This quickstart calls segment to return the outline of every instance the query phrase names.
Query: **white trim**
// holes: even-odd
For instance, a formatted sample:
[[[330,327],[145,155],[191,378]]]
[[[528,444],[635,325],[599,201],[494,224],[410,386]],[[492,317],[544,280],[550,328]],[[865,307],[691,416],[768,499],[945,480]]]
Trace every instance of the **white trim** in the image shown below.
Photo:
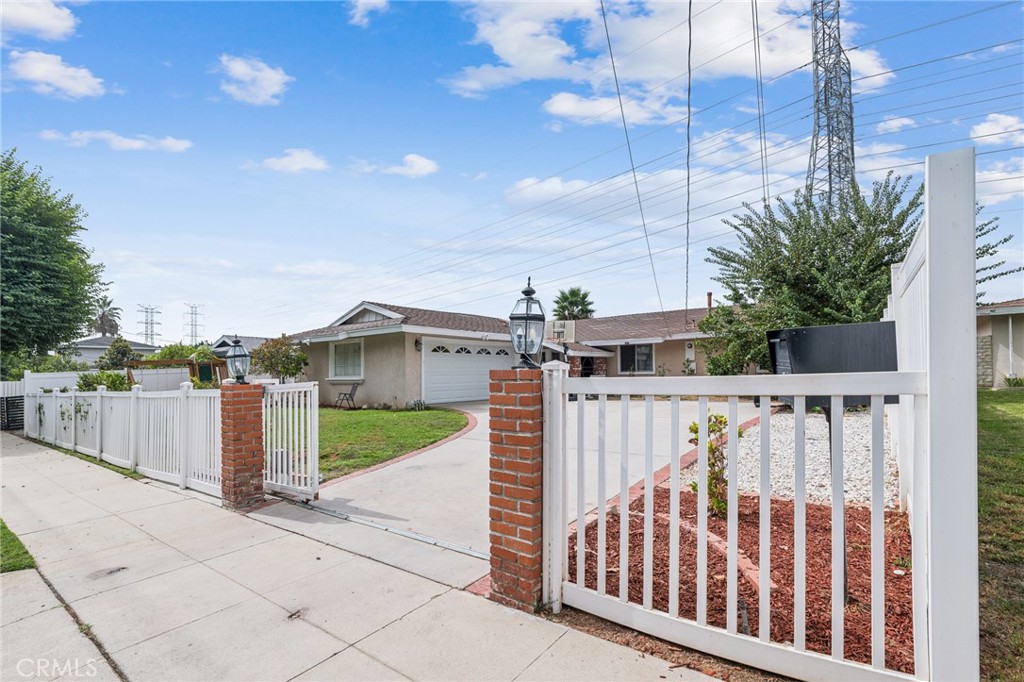
[[[651,370],[647,371],[627,370],[622,369],[621,349],[626,346],[621,346],[617,349],[615,354],[616,360],[616,367],[618,376],[634,376],[655,375],[657,366],[656,359],[656,353],[655,349],[657,344],[651,343],[627,344],[632,348],[640,345],[649,345],[651,348]]]
[[[580,343],[591,346],[612,346],[658,344],[663,342],[667,339],[664,337],[651,337],[649,338],[635,338],[623,339],[601,340],[589,340],[583,341],[577,340],[576,343]]]
[[[346,331],[341,330],[334,334],[327,334],[300,340],[301,343],[326,343],[392,333],[405,333],[409,334],[457,338],[494,343],[511,343],[511,335],[502,333],[455,330],[409,325],[395,325],[358,330]]]
[[[391,319],[400,319],[404,316],[382,307],[364,301],[354,307],[333,322],[329,326],[334,326],[342,324],[355,315],[364,310],[370,310]]]
[[[328,372],[327,381],[363,381],[365,372],[365,356],[362,338],[353,340],[344,340],[331,343],[328,348]],[[351,344],[359,344],[359,352],[360,366],[358,376],[334,376],[335,362],[334,353],[337,346]]]
[[[1011,306],[1013,307],[993,308],[980,307],[977,311],[977,316],[1007,316],[1020,314],[1024,313],[1024,306]]]

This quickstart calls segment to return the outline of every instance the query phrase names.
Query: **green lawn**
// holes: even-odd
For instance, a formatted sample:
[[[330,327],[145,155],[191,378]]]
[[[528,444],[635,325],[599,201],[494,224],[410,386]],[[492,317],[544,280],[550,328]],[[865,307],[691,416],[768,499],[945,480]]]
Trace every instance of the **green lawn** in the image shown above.
[[[345,410],[321,408],[319,412],[319,446],[320,474],[327,479],[336,478],[386,461],[441,440],[465,427],[468,420],[463,413],[441,409],[430,409],[421,411]]]
[[[15,534],[8,527],[0,518],[0,573],[25,569],[35,567],[35,561]]]
[[[1024,681],[1024,389],[1009,389],[1000,391],[981,391],[978,395],[979,554],[981,653],[983,679]]]

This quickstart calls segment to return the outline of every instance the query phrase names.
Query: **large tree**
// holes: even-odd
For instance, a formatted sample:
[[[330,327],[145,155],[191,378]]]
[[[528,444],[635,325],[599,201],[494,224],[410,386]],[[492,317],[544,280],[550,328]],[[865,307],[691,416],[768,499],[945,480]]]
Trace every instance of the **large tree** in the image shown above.
[[[713,310],[698,326],[712,337],[701,344],[709,356],[709,371],[721,374],[738,373],[751,362],[768,367],[767,343],[764,334],[766,329],[875,321],[880,319],[890,288],[890,266],[903,260],[921,218],[921,190],[905,198],[909,182],[891,174],[883,181],[875,183],[869,199],[855,191],[833,207],[816,202],[804,192],[797,192],[791,205],[779,197],[774,208],[767,204],[761,211],[747,204],[747,213],[726,221],[735,231],[740,244],[736,248],[711,247],[707,261],[720,267],[716,281],[724,285],[729,305]]]
[[[132,348],[128,341],[118,334],[111,342],[107,350],[97,359],[96,367],[101,370],[113,370],[124,369],[129,361],[134,361],[141,360],[143,356]]]
[[[101,296],[96,304],[96,315],[93,325],[93,330],[98,333],[104,336],[112,336],[117,335],[120,329],[120,318],[122,309],[113,305],[113,301],[108,296]]]
[[[554,301],[555,306],[553,312],[555,319],[560,320],[574,320],[592,318],[595,312],[590,296],[590,292],[578,287],[572,287],[567,290],[560,290]]]
[[[94,319],[95,303],[103,287],[100,278],[102,265],[90,262],[91,253],[80,241],[85,213],[72,197],[53,189],[37,168],[31,171],[15,155],[15,150],[8,150],[0,157],[0,231],[3,266],[0,270],[0,334],[3,338],[3,353],[26,351],[44,353],[87,333]]]

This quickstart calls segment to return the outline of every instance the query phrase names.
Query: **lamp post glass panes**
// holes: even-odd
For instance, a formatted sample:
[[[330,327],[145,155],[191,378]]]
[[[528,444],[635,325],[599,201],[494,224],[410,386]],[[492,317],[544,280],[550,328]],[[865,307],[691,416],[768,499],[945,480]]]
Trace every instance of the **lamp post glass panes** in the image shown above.
[[[519,299],[513,311],[509,316],[513,348],[520,357],[520,362],[514,367],[523,368],[539,368],[534,358],[540,351],[543,343],[545,324],[545,315],[541,302],[532,296],[537,292],[532,288],[529,277],[527,288],[522,290],[523,298]]]
[[[246,349],[241,345],[240,339],[236,336],[232,341],[232,345],[229,347],[225,357],[228,368],[228,373],[239,383],[246,383],[244,379],[249,370],[250,362],[250,355]]]

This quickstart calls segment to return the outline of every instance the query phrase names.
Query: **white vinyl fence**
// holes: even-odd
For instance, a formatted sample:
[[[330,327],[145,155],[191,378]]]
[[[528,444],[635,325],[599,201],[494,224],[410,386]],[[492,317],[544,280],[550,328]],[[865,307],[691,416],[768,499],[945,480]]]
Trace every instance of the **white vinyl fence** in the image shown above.
[[[4,381],[0,382],[0,398],[5,397],[23,396],[25,391],[24,380],[20,380],[18,381]]]
[[[27,436],[134,470],[153,478],[214,495],[220,496],[221,457],[220,390],[194,390],[190,383],[183,383],[177,391],[146,392],[135,386],[130,392],[110,392],[101,387],[97,392],[33,392],[25,394],[25,431]]]
[[[318,419],[318,384],[314,382],[264,386],[263,402],[263,427],[265,458],[264,473],[264,485],[267,490],[287,494],[309,500],[316,498],[319,484]]]
[[[971,680],[979,677],[974,279],[974,155],[970,148],[927,158],[925,219],[904,263],[894,269],[891,314],[897,325],[899,372],[737,377],[623,378],[568,378],[564,363],[545,364],[544,598],[557,613],[566,604],[677,643],[802,680],[918,679],[923,680]],[[883,456],[885,396],[900,396],[898,408],[892,412],[912,538],[912,602],[896,605],[913,613],[913,676],[886,668],[886,581],[894,566],[887,560]],[[843,396],[870,395],[870,506],[869,510],[870,598],[846,607],[844,555],[848,551],[844,487]],[[808,555],[805,421],[807,396],[832,396],[831,453],[830,558],[814,575],[807,571],[821,557]],[[760,475],[756,512],[755,577],[740,566],[737,476],[738,403],[751,396],[760,396]],[[770,396],[794,396],[793,494],[790,536],[773,537],[772,458]],[[708,397],[721,395],[727,399],[727,518],[713,539],[708,512]],[[678,414],[683,397],[696,398],[698,405],[698,490],[694,507],[682,513],[679,460],[690,434]],[[780,542],[792,546],[792,620],[780,623],[773,616],[781,591],[772,582],[772,553]],[[655,403],[668,400],[671,468],[666,484],[655,481]],[[855,662],[845,654],[846,622],[853,607],[869,612],[869,661]],[[827,605],[812,605],[807,582],[823,572],[831,574]],[[639,482],[629,476],[631,458],[642,457],[644,474]],[[822,612],[830,614],[814,633],[808,623]],[[756,613],[744,635],[741,614]],[[631,429],[642,452],[630,453]],[[829,645],[808,647],[812,637]],[[753,597],[741,605],[740,590]]]

